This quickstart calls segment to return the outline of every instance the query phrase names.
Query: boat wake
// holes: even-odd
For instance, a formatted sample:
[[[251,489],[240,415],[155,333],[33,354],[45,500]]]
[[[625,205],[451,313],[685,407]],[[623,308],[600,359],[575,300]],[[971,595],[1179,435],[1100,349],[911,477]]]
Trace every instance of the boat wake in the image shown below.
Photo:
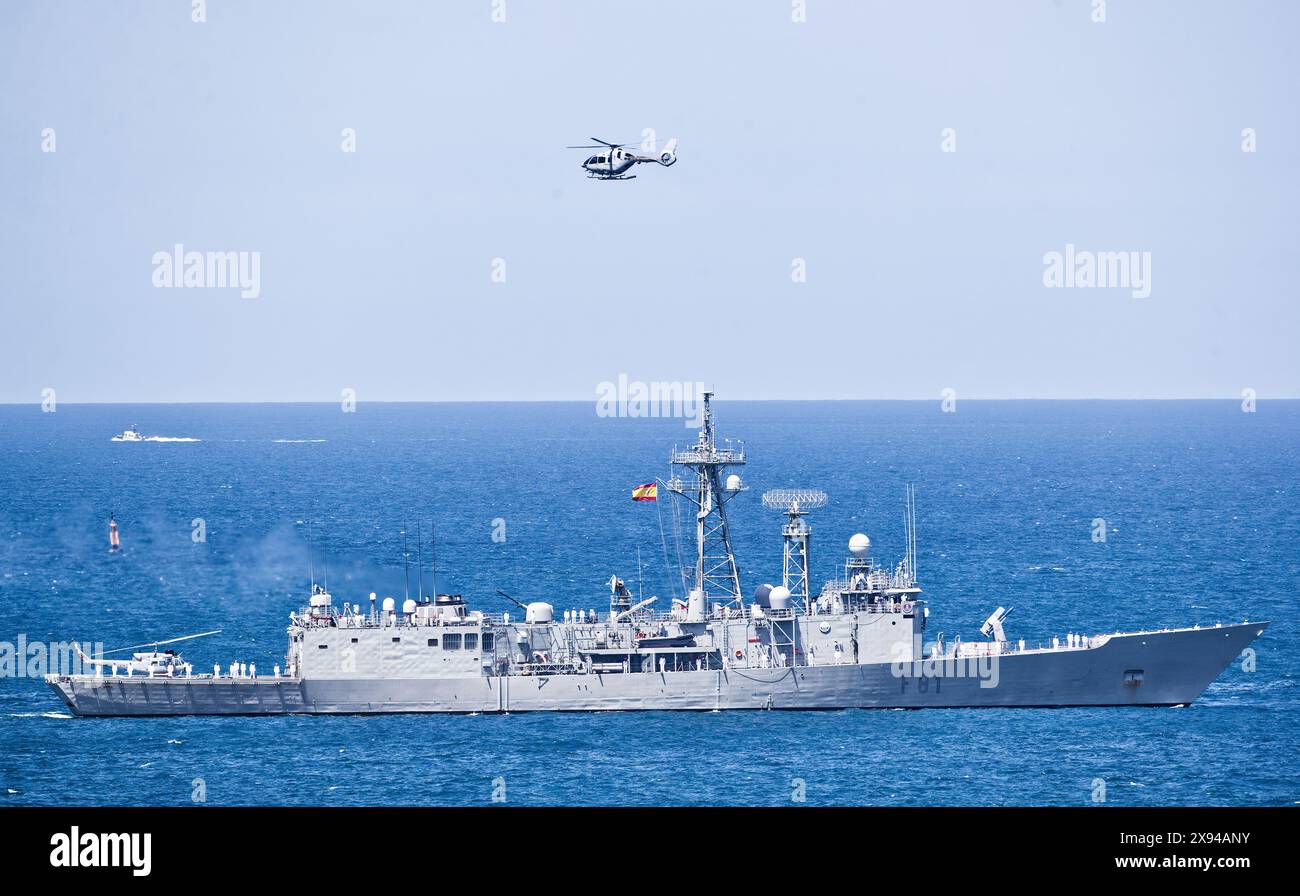
[[[321,443],[327,441],[326,439],[276,439],[272,442],[279,444],[294,444]]]

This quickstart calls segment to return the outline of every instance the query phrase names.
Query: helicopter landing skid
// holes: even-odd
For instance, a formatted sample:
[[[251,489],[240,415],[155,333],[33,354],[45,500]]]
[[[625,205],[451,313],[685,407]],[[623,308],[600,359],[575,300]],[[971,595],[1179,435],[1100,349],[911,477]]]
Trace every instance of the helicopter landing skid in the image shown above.
[[[616,175],[612,176],[608,175],[588,174],[589,179],[598,179],[604,181],[625,180],[636,179],[636,175]]]

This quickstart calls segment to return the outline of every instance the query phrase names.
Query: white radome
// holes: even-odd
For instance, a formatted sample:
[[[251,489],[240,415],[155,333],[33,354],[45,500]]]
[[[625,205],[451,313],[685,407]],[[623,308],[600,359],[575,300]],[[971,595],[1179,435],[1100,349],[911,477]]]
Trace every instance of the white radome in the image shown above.
[[[862,533],[857,533],[852,536],[849,541],[849,550],[852,555],[856,557],[863,557],[869,552],[871,544],[868,536]]]
[[[791,604],[791,591],[786,587],[781,585],[773,588],[768,596],[768,600],[769,604],[772,609],[788,609]]]
[[[403,604],[403,614],[410,615],[415,613],[417,605],[415,600],[407,598]]]
[[[382,602],[382,609],[385,614],[393,612],[395,608],[395,603],[394,599],[390,597],[385,597]]]
[[[742,485],[741,477],[737,474],[732,473],[728,476],[725,482],[725,488],[729,491],[737,491],[741,489]]]

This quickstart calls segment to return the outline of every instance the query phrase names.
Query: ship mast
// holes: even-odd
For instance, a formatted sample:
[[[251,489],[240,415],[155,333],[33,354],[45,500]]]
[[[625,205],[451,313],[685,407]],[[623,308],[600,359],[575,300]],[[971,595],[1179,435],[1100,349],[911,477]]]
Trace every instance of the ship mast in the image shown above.
[[[824,507],[829,499],[826,493],[816,489],[786,488],[770,490],[763,494],[762,502],[766,508],[782,511],[788,519],[782,530],[784,550],[782,583],[794,599],[807,612],[811,601],[810,562],[811,527],[801,518],[812,510]]]
[[[669,462],[676,468],[683,468],[683,476],[675,471],[665,485],[669,491],[681,497],[694,506],[696,517],[696,552],[694,574],[694,591],[699,592],[706,607],[709,601],[740,605],[742,599],[738,570],[731,544],[725,509],[726,503],[744,488],[737,475],[723,477],[727,467],[744,465],[744,445],[717,447],[711,404],[712,391],[703,391],[703,420],[697,443],[683,450],[673,449]]]

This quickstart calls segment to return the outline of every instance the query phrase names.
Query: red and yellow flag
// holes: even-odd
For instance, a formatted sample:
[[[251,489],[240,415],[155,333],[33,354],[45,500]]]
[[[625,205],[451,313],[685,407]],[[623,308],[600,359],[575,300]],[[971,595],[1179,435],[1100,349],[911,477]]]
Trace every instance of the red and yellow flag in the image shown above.
[[[632,500],[637,501],[657,501],[657,483],[650,483],[637,486],[632,489]]]

